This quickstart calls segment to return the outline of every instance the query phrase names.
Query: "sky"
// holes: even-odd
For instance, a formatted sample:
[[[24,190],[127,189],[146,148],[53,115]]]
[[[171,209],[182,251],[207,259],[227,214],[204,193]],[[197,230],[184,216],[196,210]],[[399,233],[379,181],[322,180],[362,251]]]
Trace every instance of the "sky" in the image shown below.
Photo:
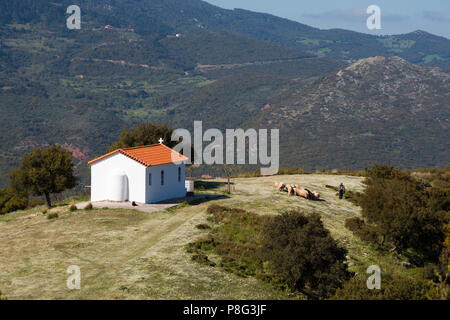
[[[322,29],[338,28],[352,30],[372,34],[399,34],[411,32],[417,30],[422,30],[445,37],[450,39],[450,0],[206,0],[206,2],[228,9],[238,8],[267,13],[299,22]],[[369,30],[366,24],[367,18],[371,15],[366,13],[367,8],[372,5],[377,5],[381,10],[381,30]]]

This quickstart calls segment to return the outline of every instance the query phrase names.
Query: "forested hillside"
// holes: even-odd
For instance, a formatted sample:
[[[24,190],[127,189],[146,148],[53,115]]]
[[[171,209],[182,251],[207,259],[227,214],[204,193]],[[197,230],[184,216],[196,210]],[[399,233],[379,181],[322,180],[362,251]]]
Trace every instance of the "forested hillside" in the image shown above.
[[[393,110],[391,102],[408,100],[413,91],[390,92],[390,98],[386,98],[379,87],[371,87],[373,97],[377,97],[379,111],[394,115],[395,121],[385,120],[376,122],[376,138],[370,145],[357,140],[349,144],[347,137],[364,136],[364,132],[348,122],[345,130],[336,129],[321,118],[293,110],[284,115],[281,106],[309,105],[306,109],[317,110],[324,103],[341,104],[342,100],[326,98],[335,91],[334,74],[356,59],[377,55],[397,55],[412,63],[448,68],[450,55],[450,40],[421,32],[392,37],[378,37],[342,30],[321,30],[273,16],[241,10],[225,10],[197,0],[158,0],[154,1],[116,0],[79,1],[82,14],[82,30],[67,30],[66,25],[66,9],[73,1],[5,0],[0,2],[0,186],[6,186],[9,169],[17,165],[21,155],[35,147],[58,143],[71,150],[76,158],[78,174],[82,176],[81,182],[86,182],[88,175],[86,160],[102,153],[117,137],[122,129],[139,122],[167,123],[172,127],[190,128],[195,120],[203,120],[206,126],[224,128],[275,126],[282,128],[282,165],[298,165],[309,169],[326,168],[360,168],[376,160],[392,159],[392,164],[400,166],[426,166],[441,165],[448,159],[446,126],[448,81],[431,83],[420,94],[422,109],[432,108],[434,112],[402,113],[400,118]],[[350,116],[367,97],[365,78],[358,78],[358,100],[347,101]],[[424,74],[436,74],[440,80],[446,73],[417,67],[416,80],[419,86]],[[344,96],[354,91],[356,87],[344,86],[339,94]],[[410,153],[416,137],[424,147]],[[380,156],[379,150],[394,150],[394,157]],[[351,151],[337,152],[338,145],[348,147]],[[395,148],[390,149],[393,134],[396,138]],[[415,110],[415,101],[409,100],[409,108]],[[346,137],[340,144],[333,138],[342,136]],[[293,149],[297,156],[288,158],[283,154],[291,154]],[[374,128],[369,128],[366,135],[374,134]],[[322,139],[304,138],[314,135]],[[373,114],[367,112],[368,122]],[[399,126],[400,119],[408,119]],[[112,28],[104,29],[108,23]]]

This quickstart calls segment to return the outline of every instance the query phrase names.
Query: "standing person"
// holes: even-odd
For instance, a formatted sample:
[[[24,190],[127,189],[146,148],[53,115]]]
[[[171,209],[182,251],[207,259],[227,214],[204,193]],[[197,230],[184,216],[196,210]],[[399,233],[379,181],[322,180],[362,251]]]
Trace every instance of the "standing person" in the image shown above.
[[[345,191],[345,187],[342,182],[339,187],[339,199],[343,199],[343,194],[344,196],[346,189]]]

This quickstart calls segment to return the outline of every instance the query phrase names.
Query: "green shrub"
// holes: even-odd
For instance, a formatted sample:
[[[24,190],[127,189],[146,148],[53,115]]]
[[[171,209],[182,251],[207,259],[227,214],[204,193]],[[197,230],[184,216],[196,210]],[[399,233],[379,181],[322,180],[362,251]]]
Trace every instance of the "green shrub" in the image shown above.
[[[192,256],[192,260],[201,264],[213,267],[217,265],[213,262],[209,260],[208,256],[207,256],[204,254],[196,254]]]
[[[382,277],[381,288],[380,290],[370,290],[367,288],[366,279],[358,277],[353,277],[352,279],[345,283],[343,287],[337,290],[332,299],[337,300],[431,300],[444,299],[447,294],[431,281],[415,278],[403,278],[391,279]]]
[[[359,192],[354,192],[350,190],[347,190],[344,195],[344,199],[348,201],[349,201],[355,205],[360,206],[362,194]]]
[[[20,210],[26,209],[28,205],[28,198],[24,196],[18,194],[14,190],[10,188],[5,188],[7,189],[1,189],[0,192],[0,215],[15,211]]]
[[[50,213],[47,217],[47,219],[52,220],[50,219],[55,219],[59,217],[58,213]]]
[[[5,213],[14,212],[14,211],[26,209],[28,205],[28,199],[24,197],[22,197],[18,195],[15,195],[7,201],[4,206],[4,209]]]
[[[207,224],[200,224],[196,225],[196,228],[200,230],[204,230],[211,229],[211,227]]]
[[[73,204],[69,207],[69,211],[73,212],[78,210],[77,206],[74,204]]]
[[[210,220],[217,223],[222,221],[228,217],[233,216],[236,220],[239,216],[243,217],[247,217],[247,213],[245,210],[237,208],[231,208],[218,205],[214,205],[209,207],[208,206],[207,213],[211,215]]]
[[[157,144],[161,137],[169,147],[173,147],[177,144],[171,140],[172,130],[165,125],[161,125],[155,124],[149,122],[145,122],[136,125],[126,130],[122,131],[118,140],[109,147],[108,152],[110,152],[122,148],[141,146],[146,145]]]
[[[91,202],[90,202],[85,206],[84,210],[90,211],[88,210],[93,210],[93,206]]]
[[[338,245],[337,241],[332,238],[328,230],[324,228],[320,215],[314,214],[307,216],[298,211],[289,211],[270,219],[266,224],[262,234],[261,250],[263,259],[268,262],[271,270],[278,276],[285,281],[291,290],[298,291],[304,294],[309,298],[325,298],[331,296],[337,288],[341,287],[342,282],[350,278],[352,274],[347,270],[346,259],[346,250]]]
[[[381,239],[375,228],[373,226],[365,224],[364,220],[363,220],[358,217],[353,217],[355,218],[349,218],[345,220],[345,227],[354,233],[356,236],[365,241],[371,242],[376,245],[380,245],[379,240]]]
[[[381,236],[381,243],[384,247],[405,253],[412,250],[412,256],[416,259],[415,263],[428,260],[437,261],[445,239],[444,229],[445,221],[445,214],[442,209],[446,206],[444,199],[449,195],[440,190],[428,190],[426,185],[409,175],[409,173],[390,167],[377,165],[371,170],[367,170],[366,188],[361,197],[362,214],[367,224],[371,226],[373,231]]]
[[[209,251],[216,247],[218,245],[215,241],[215,240],[212,236],[208,236],[208,237],[203,239],[199,239],[196,241],[188,244],[187,247],[187,252],[190,253],[198,253],[204,251]]]
[[[259,240],[259,236],[265,217],[260,216],[253,213],[246,212],[245,210],[214,205],[209,207],[207,211],[209,215],[208,219],[216,224],[211,230],[206,238],[200,239],[188,245],[187,248],[188,252],[197,254],[201,253],[205,254],[209,252],[214,254],[220,256],[219,266],[225,270],[243,277],[254,276],[264,272],[259,250],[260,245]]]
[[[349,218],[345,220],[345,227],[351,231],[354,232],[359,231],[363,228],[364,224],[364,221],[358,217],[353,217],[355,218]]]

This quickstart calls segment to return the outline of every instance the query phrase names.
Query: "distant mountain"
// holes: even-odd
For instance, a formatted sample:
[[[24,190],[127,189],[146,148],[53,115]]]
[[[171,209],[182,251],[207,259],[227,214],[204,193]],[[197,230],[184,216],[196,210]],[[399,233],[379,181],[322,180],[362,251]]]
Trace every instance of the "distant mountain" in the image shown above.
[[[450,73],[436,68],[428,68],[411,64],[398,57],[374,57],[360,60],[353,64],[318,80],[292,94],[281,103],[273,106],[264,116],[263,125],[282,128],[283,148],[282,154],[290,154],[284,165],[299,163],[309,168],[333,167],[340,168],[349,168],[369,166],[375,162],[386,163],[407,167],[448,166],[450,157]]]
[[[6,186],[9,169],[16,166],[22,154],[35,147],[58,143],[73,151],[81,182],[88,182],[89,173],[86,160],[103,153],[124,128],[145,120],[190,129],[194,120],[203,120],[205,126],[218,128],[279,127],[282,131],[282,166],[301,165],[308,169],[321,168],[360,168],[376,160],[402,166],[430,166],[445,165],[448,160],[448,72],[427,66],[449,67],[449,40],[422,32],[392,37],[379,37],[343,30],[321,30],[274,16],[242,10],[225,10],[197,0],[79,0],[82,11],[82,30],[72,31],[66,29],[66,8],[74,2],[67,0],[1,0],[0,5],[0,186]],[[398,55],[404,58],[367,58],[350,65],[351,60],[369,57],[373,55]]]
[[[340,29],[322,30],[289,20],[270,15],[240,9],[226,10],[199,0],[80,0],[85,27],[111,24],[117,27],[131,27],[154,32],[189,34],[198,34],[224,32],[232,33],[252,39],[266,41],[284,46],[313,52],[321,56],[343,61],[353,61],[361,58],[379,55],[394,55],[399,56],[413,63],[450,69],[450,40],[443,37],[436,36],[420,30],[408,34],[391,36],[376,36]],[[66,0],[56,0],[50,2],[46,0],[3,0],[0,4],[0,23],[15,23],[44,22],[61,29],[65,24],[65,9],[74,1]]]

